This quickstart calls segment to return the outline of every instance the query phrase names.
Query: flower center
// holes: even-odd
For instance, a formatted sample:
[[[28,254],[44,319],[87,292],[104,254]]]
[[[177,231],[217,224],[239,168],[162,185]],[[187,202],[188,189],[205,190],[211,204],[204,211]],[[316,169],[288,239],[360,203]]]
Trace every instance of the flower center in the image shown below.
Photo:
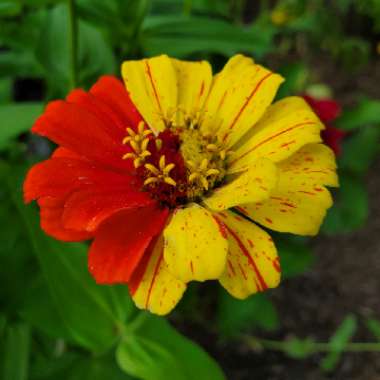
[[[124,155],[123,159],[132,159],[136,174],[144,191],[149,191],[153,198],[168,206],[173,208],[180,204],[198,200],[206,193],[222,182],[225,176],[226,157],[229,153],[214,136],[203,134],[195,123],[182,128],[172,124],[163,132],[156,136],[145,126],[144,122],[140,122],[137,132],[127,127],[127,134],[122,143],[130,146],[131,152]]]

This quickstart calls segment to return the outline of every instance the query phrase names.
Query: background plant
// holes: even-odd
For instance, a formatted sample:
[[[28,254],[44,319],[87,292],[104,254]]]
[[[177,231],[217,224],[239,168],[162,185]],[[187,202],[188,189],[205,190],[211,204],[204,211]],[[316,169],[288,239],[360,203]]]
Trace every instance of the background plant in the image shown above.
[[[90,379],[166,379],[169,372],[172,379],[222,379],[224,375],[216,362],[200,347],[178,332],[168,321],[136,310],[129,298],[127,288],[120,286],[96,286],[86,269],[86,246],[82,244],[62,244],[47,237],[40,231],[36,208],[23,206],[20,189],[25,171],[32,163],[48,156],[53,147],[27,132],[48,101],[65,96],[72,87],[79,86],[88,89],[100,75],[118,74],[120,63],[127,58],[139,58],[164,53],[183,59],[208,59],[217,71],[233,53],[243,52],[264,63],[273,64],[288,78],[278,97],[307,92],[317,96],[332,96],[332,88],[319,81],[315,66],[323,57],[342,66],[349,77],[371,64],[375,56],[380,29],[380,0],[337,0],[327,9],[324,0],[292,0],[252,2],[240,0],[75,0],[0,0],[0,9],[0,283],[0,378],[5,380]],[[233,300],[225,291],[204,293],[203,288],[195,284],[171,319],[179,326],[194,323],[203,325],[222,340],[238,340],[254,353],[266,350],[279,350],[294,358],[303,358],[321,351],[327,353],[320,366],[327,371],[334,370],[343,351],[379,351],[379,343],[350,343],[357,327],[358,317],[349,314],[329,341],[320,342],[310,338],[268,339],[266,334],[272,334],[281,326],[281,310],[277,311],[269,295],[255,295],[244,301]],[[356,90],[352,95],[335,125],[348,132],[339,161],[341,186],[336,195],[336,204],[330,211],[322,230],[327,235],[347,234],[363,226],[368,216],[368,199],[364,179],[379,150],[380,101]],[[278,235],[275,239],[280,252],[284,279],[299,276],[310,268],[317,259],[312,251],[309,239]],[[380,340],[380,324],[374,316],[363,321],[375,339]],[[202,304],[210,305],[211,313],[194,313]]]

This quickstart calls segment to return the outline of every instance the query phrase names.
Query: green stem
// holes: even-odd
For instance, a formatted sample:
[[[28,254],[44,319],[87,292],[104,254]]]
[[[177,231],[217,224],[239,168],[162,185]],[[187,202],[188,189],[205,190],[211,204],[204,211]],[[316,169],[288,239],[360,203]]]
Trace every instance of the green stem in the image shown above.
[[[184,0],[183,7],[183,11],[184,15],[190,16],[192,11],[192,0]]]
[[[280,341],[257,338],[258,337],[245,337],[244,340],[247,345],[253,349],[257,349],[259,347],[269,350],[276,351],[280,351],[286,353],[289,347],[288,342],[284,341]],[[356,352],[380,352],[380,343],[363,342],[359,342],[355,343],[351,342],[352,343],[348,343],[342,351],[345,352],[355,353]],[[324,353],[334,351],[334,347],[330,343],[322,342],[310,342],[310,351],[313,353]]]
[[[69,40],[70,62],[70,89],[76,88],[78,84],[78,24],[77,20],[76,11],[75,0],[68,0],[69,20],[69,34],[68,32]]]

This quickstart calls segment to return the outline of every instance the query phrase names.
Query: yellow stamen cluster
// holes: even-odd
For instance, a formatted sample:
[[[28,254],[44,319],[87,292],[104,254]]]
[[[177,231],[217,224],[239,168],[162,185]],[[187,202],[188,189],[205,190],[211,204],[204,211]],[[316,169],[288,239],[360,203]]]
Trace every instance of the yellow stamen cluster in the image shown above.
[[[207,191],[209,188],[209,183],[208,179],[212,176],[216,176],[220,174],[220,170],[210,167],[210,163],[208,159],[204,158],[199,166],[195,165],[195,164],[192,160],[187,161],[188,168],[192,171],[188,178],[189,183],[197,182]]]
[[[128,134],[123,140],[123,144],[129,144],[133,150],[133,152],[126,153],[123,157],[123,159],[133,159],[134,167],[137,168],[141,166],[144,162],[146,158],[152,154],[147,150],[149,142],[149,137],[147,137],[153,133],[150,129],[145,129],[145,124],[142,120],[138,126],[137,132],[134,131],[129,127],[126,129]]]
[[[201,123],[202,119],[204,115],[203,111],[195,109],[190,112],[182,105],[177,105],[179,106],[169,108],[166,115],[160,114],[160,116],[163,120],[167,128],[182,128],[184,127],[190,129],[197,129]]]
[[[227,156],[233,154],[233,151],[225,148],[222,143],[216,141],[212,143],[211,143],[206,146],[206,149],[210,152],[218,154],[221,159],[221,160],[225,160]]]
[[[176,182],[169,176],[170,172],[174,169],[175,165],[174,163],[166,164],[166,160],[164,155],[161,155],[159,162],[159,168],[153,165],[148,163],[143,166],[152,174],[152,175],[147,178],[144,182],[145,187],[146,186],[151,184],[155,184],[159,182],[164,182],[169,185],[176,186]]]

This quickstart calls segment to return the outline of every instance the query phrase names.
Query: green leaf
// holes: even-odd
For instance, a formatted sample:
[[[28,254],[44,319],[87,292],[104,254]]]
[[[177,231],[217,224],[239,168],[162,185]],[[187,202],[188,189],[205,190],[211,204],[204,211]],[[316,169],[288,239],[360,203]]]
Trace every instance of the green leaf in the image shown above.
[[[64,2],[66,0],[23,0],[26,6],[33,7],[46,7],[44,6],[55,4]]]
[[[350,110],[346,110],[342,115],[335,123],[337,127],[346,130],[353,130],[365,126],[376,124],[376,125],[380,124],[380,100],[364,99],[359,102],[359,104]]]
[[[21,12],[22,8],[21,4],[20,2],[12,1],[0,1],[0,16],[14,16],[18,15]]]
[[[165,53],[172,56],[179,57],[184,57],[198,52],[218,53],[228,57],[238,52],[246,52],[257,57],[262,56],[269,48],[268,43],[265,36],[252,28],[239,26],[234,25],[221,20],[198,17],[168,16],[151,16],[146,18],[143,24],[140,42],[145,55],[151,56]]]
[[[330,340],[329,346],[331,350],[321,362],[321,368],[327,372],[332,371],[336,366],[339,360],[342,353],[356,331],[357,327],[357,318],[353,315],[348,315],[337,330],[333,337]]]
[[[0,131],[0,149],[3,149],[11,139],[15,138],[19,135],[29,130],[38,116],[43,112],[43,103],[19,103],[17,104],[11,104],[0,106],[0,118],[1,122]]]
[[[110,348],[119,337],[125,320],[133,310],[127,287],[117,288],[96,285],[87,268],[87,248],[85,244],[61,243],[46,236],[41,230],[39,224],[39,216],[34,208],[25,206],[22,202],[21,191],[21,181],[24,175],[19,177],[17,171],[14,177],[10,178],[9,183],[12,197],[23,219],[33,251],[37,259],[44,277],[54,305],[64,324],[70,337],[79,345],[95,352],[103,352]]]
[[[279,318],[276,310],[273,304],[267,296],[263,294],[259,294],[253,295],[245,300],[239,300],[229,295],[226,291],[222,290],[219,296],[217,319],[219,330],[226,336],[232,336],[241,333],[241,329],[257,327],[269,331],[276,330],[279,326]]]
[[[366,323],[368,329],[369,329],[379,342],[380,342],[380,321],[376,319],[372,318],[370,318],[366,320]]]
[[[291,238],[287,239],[283,237],[277,240],[276,241],[276,245],[280,259],[282,277],[287,278],[296,276],[306,272],[315,262],[315,257],[311,249],[304,243]]]
[[[13,83],[11,78],[3,78],[2,80],[0,76],[0,99],[1,99],[3,103],[7,103],[11,102],[12,98],[12,91]]]
[[[285,78],[285,82],[281,86],[277,94],[277,98],[281,99],[287,96],[294,95],[299,95],[304,91],[307,79],[309,75],[309,71],[306,65],[302,63],[296,63],[294,64],[286,65],[279,70],[279,73]]]
[[[379,146],[380,136],[380,123],[379,126],[368,126],[360,129],[352,136],[345,139],[343,146],[343,154],[339,160],[339,168],[341,169],[350,171],[357,174],[365,174],[379,151],[380,145]]]
[[[1,379],[4,380],[27,380],[28,378],[29,355],[30,351],[30,329],[24,324],[15,324],[7,327],[4,344],[2,348],[3,350],[2,356],[3,362],[3,367]]]
[[[178,380],[193,380],[207,379],[220,380],[225,378],[221,370],[213,359],[201,348],[180,334],[164,319],[149,314],[141,313],[129,327],[123,339],[120,343],[117,349],[116,354],[117,361],[121,369],[132,376],[145,380],[167,380],[168,377]]]
[[[29,77],[35,77],[41,75],[41,71],[32,52],[23,50],[21,51],[15,51],[11,51],[1,52],[0,57],[0,78],[8,78],[12,76]]]
[[[332,235],[339,233],[347,233],[355,230],[363,226],[367,219],[369,211],[368,200],[368,193],[362,180],[347,174],[342,173],[339,177],[340,183],[340,187],[337,193],[334,197],[335,201],[333,207],[329,210],[322,226],[322,231],[327,234]]]
[[[1,339],[5,330],[6,324],[7,324],[7,320],[4,314],[0,313],[0,339]]]
[[[70,57],[70,48],[68,34],[69,33],[68,26],[68,11],[66,5],[58,5],[50,10],[47,14],[42,29],[36,53],[39,61],[45,69],[46,76],[53,91],[58,91],[57,95],[64,96],[67,91],[69,79]],[[106,42],[102,32],[93,26],[80,20],[78,30],[79,39],[78,54],[78,66],[80,69],[79,75],[81,82],[90,85],[101,75],[114,73],[116,68],[115,58],[111,46]]]
[[[297,359],[303,359],[311,355],[315,352],[314,341],[312,338],[308,338],[304,339],[293,338],[293,339],[288,340],[285,342],[284,349],[287,355],[292,358]]]
[[[67,380],[104,380],[108,379],[113,380],[132,380],[132,378],[120,370],[116,363],[114,359],[110,357],[102,357],[100,358],[86,358],[79,360],[71,367],[69,372],[66,375],[64,379]]]
[[[19,310],[19,314],[23,320],[27,322],[32,326],[52,338],[59,339],[63,339],[68,342],[75,343],[75,339],[73,339],[72,335],[67,328],[64,320],[56,307],[46,282],[42,277],[38,277],[34,282],[30,283],[25,292],[25,299],[24,303]]]

